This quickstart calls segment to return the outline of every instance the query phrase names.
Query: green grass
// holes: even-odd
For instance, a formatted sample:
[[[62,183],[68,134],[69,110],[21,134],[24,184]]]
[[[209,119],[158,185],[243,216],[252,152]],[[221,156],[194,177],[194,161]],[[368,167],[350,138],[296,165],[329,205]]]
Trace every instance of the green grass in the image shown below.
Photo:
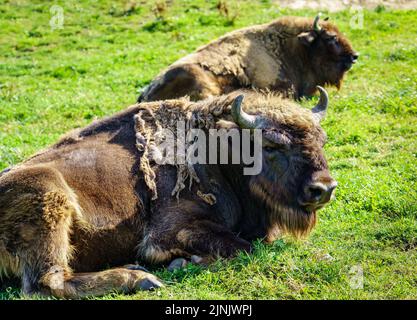
[[[230,262],[220,261],[207,269],[194,266],[171,274],[161,269],[152,270],[167,283],[166,288],[153,292],[140,292],[132,296],[112,295],[104,297],[115,299],[210,299],[394,299],[417,298],[417,44],[417,11],[392,11],[380,8],[375,11],[364,11],[364,30],[357,30],[349,28],[350,14],[348,10],[329,14],[361,54],[359,61],[350,72],[341,91],[330,89],[331,103],[328,117],[323,125],[329,136],[326,151],[332,173],[339,183],[336,200],[319,213],[319,224],[307,240],[300,242],[284,239],[269,247],[259,242],[253,255],[242,255]],[[173,1],[162,14],[154,15],[152,2],[130,6],[124,1],[57,1],[64,9],[64,29],[52,30],[49,25],[50,5],[44,1],[0,1],[0,170],[17,163],[38,150],[52,143],[62,134],[70,129],[83,126],[100,117],[111,114],[134,103],[139,91],[163,68],[182,56],[230,30],[271,20],[283,15],[313,16],[317,12],[280,9],[269,1],[239,1],[239,8],[231,5],[232,12],[238,12],[236,19],[221,16],[216,8],[216,1]],[[363,271],[363,288],[352,288],[352,269],[359,265]],[[19,298],[19,291],[13,287],[0,291],[0,298]],[[311,106],[313,101],[305,101],[302,105]]]

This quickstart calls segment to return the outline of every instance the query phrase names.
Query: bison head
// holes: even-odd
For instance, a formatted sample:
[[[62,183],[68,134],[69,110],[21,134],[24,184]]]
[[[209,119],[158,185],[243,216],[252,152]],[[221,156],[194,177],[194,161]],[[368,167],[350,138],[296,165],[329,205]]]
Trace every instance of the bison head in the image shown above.
[[[336,26],[327,22],[320,24],[318,15],[314,20],[311,30],[299,34],[298,38],[302,45],[307,49],[307,53],[312,64],[313,71],[319,84],[327,84],[334,85],[340,88],[344,75],[358,59],[358,53],[354,51],[347,38],[340,33]],[[313,93],[306,92],[307,96]]]
[[[311,111],[299,107],[292,102],[290,106],[278,106],[272,111],[251,115],[244,112],[241,106],[243,95],[238,96],[234,101],[231,111],[234,122],[244,129],[262,129],[262,173],[250,177],[249,187],[254,197],[266,207],[270,224],[276,225],[282,230],[300,236],[308,233],[314,225],[316,220],[316,211],[329,202],[337,183],[330,175],[323,150],[326,138],[324,132],[320,126],[320,121],[324,118],[328,102],[327,92],[322,88],[318,87],[321,95],[318,103]]]

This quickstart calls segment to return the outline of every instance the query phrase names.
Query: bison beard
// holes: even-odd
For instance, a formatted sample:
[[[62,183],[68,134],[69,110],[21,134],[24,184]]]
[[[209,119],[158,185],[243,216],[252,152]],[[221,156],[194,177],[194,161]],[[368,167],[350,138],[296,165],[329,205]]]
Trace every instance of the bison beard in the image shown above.
[[[116,267],[138,259],[150,263],[165,263],[176,257],[202,256],[206,261],[216,257],[232,257],[240,250],[251,251],[250,241],[257,238],[273,241],[279,232],[289,232],[297,236],[306,235],[315,224],[315,210],[307,210],[297,203],[297,196],[312,176],[308,172],[320,173],[321,199],[306,198],[302,200],[321,206],[328,201],[329,191],[323,190],[325,181],[331,181],[322,152],[324,133],[318,124],[328,103],[325,95],[312,112],[276,95],[245,92],[244,106],[252,115],[242,111],[242,97],[235,93],[194,103],[184,99],[135,105],[116,115],[69,134],[56,144],[0,175],[0,271],[21,277],[24,293],[40,293],[62,297],[77,298],[117,291],[126,293],[142,289],[147,290],[163,286],[158,279],[139,266]],[[292,181],[269,181],[270,185],[288,186],[286,200],[242,174],[240,165],[159,165],[154,162],[155,137],[162,127],[174,128],[177,120],[185,120],[189,128],[200,128],[249,127],[256,125],[269,130],[279,130],[292,145],[290,149],[308,165],[308,171],[297,170],[286,173]],[[308,150],[300,155],[297,149]],[[99,271],[108,266],[116,268]],[[273,168],[268,165],[265,170]]]
[[[287,233],[291,234],[297,238],[303,237],[309,234],[316,222],[316,211],[309,212],[297,206],[292,206],[278,203],[274,198],[269,195],[261,185],[257,184],[252,184],[250,188],[252,192],[259,200],[263,201],[268,210],[267,209],[270,226],[274,226],[275,224],[280,233],[278,234]],[[273,227],[272,230],[276,230]]]

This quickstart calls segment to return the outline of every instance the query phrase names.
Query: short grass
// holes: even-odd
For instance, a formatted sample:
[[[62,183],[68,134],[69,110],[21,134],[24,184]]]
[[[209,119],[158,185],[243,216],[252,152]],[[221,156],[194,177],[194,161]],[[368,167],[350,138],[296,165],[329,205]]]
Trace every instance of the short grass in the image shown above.
[[[318,225],[307,241],[296,242],[290,239],[283,239],[268,247],[259,242],[253,255],[242,255],[230,262],[220,261],[208,269],[193,266],[171,274],[161,269],[152,270],[167,283],[166,288],[153,292],[140,292],[132,296],[112,295],[104,297],[111,299],[347,299],[417,299],[417,84],[417,11],[391,11],[380,7],[373,11],[364,11],[364,29],[351,29],[349,22],[352,15],[347,11],[329,14],[350,39],[361,55],[340,91],[330,90],[331,102],[329,115],[323,125],[329,136],[326,151],[332,173],[339,183],[336,201],[320,212]],[[284,15],[314,16],[317,12],[285,10],[268,1],[229,1],[229,15],[222,14],[216,7],[217,1],[169,1],[166,7],[160,3],[158,12],[154,1],[129,2],[125,1],[56,1],[64,10],[64,29],[52,30],[49,24],[51,4],[44,1],[0,1],[0,169],[17,163],[38,150],[52,143],[62,134],[70,129],[86,125],[95,119],[118,111],[135,102],[138,93],[162,68],[201,45],[233,29],[268,21]],[[0,298],[19,298],[19,290],[3,285]],[[314,101],[304,101],[304,106],[311,106]],[[363,287],[359,284],[363,272]]]

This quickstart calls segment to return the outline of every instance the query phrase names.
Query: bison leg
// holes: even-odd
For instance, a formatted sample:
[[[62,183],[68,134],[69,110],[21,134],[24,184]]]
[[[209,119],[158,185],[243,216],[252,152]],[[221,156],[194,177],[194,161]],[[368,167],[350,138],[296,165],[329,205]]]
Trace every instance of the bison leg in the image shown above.
[[[251,244],[247,241],[240,238],[226,228],[219,224],[207,220],[205,221],[197,221],[187,227],[180,230],[177,234],[177,240],[184,246],[184,250],[193,254],[204,257],[204,261],[209,261],[211,257],[217,257],[230,258],[236,255],[240,251],[250,252],[252,249]]]
[[[184,65],[182,66],[174,67],[158,78],[153,81],[144,91],[138,99],[138,102],[163,100],[188,96],[195,101],[203,99],[213,95],[218,95],[222,93],[218,83],[212,74],[209,72],[196,65]]]
[[[197,221],[199,220],[166,227],[157,227],[148,229],[148,234],[140,246],[140,253],[141,257],[151,263],[158,263],[167,262],[176,257],[185,257],[189,258],[194,255],[203,257],[205,262],[210,261],[218,257],[229,258],[235,256],[238,251],[251,251],[251,244],[245,240],[238,237],[230,231],[221,225],[208,220]],[[171,230],[169,233],[165,230]]]
[[[65,269],[58,266],[54,266],[45,274],[41,277],[40,282],[43,286],[47,288],[52,295],[63,298],[81,298],[91,296],[101,296],[112,292],[129,293],[139,290],[152,290],[163,286],[161,282],[153,275],[141,270],[133,270],[126,268],[116,268],[98,272],[69,274]]]
[[[52,191],[44,194],[34,207],[32,211],[32,219],[20,225],[20,239],[18,248],[18,255],[22,265],[23,293],[28,294],[37,292],[63,298],[79,298],[96,295],[102,295],[112,292],[119,292],[128,293],[139,289],[148,290],[162,286],[156,277],[142,270],[129,267],[106,270],[101,272],[83,273],[72,273],[69,264],[71,257],[70,233],[75,211],[66,194],[59,191]]]
[[[70,241],[70,237],[72,226],[81,220],[81,214],[77,208],[76,200],[71,190],[57,171],[44,167],[36,167],[16,172],[9,176],[3,176],[0,183],[0,270],[6,268],[13,271],[22,278],[22,290],[24,294],[50,294],[60,297],[78,298],[93,295],[102,295],[113,291],[128,292],[138,289],[150,289],[160,287],[161,283],[152,275],[141,270],[130,270],[126,268],[112,269],[100,272],[90,273],[73,273],[70,267],[71,255],[73,251]],[[7,262],[4,257],[16,257],[16,263]],[[18,264],[13,268],[9,267]]]

